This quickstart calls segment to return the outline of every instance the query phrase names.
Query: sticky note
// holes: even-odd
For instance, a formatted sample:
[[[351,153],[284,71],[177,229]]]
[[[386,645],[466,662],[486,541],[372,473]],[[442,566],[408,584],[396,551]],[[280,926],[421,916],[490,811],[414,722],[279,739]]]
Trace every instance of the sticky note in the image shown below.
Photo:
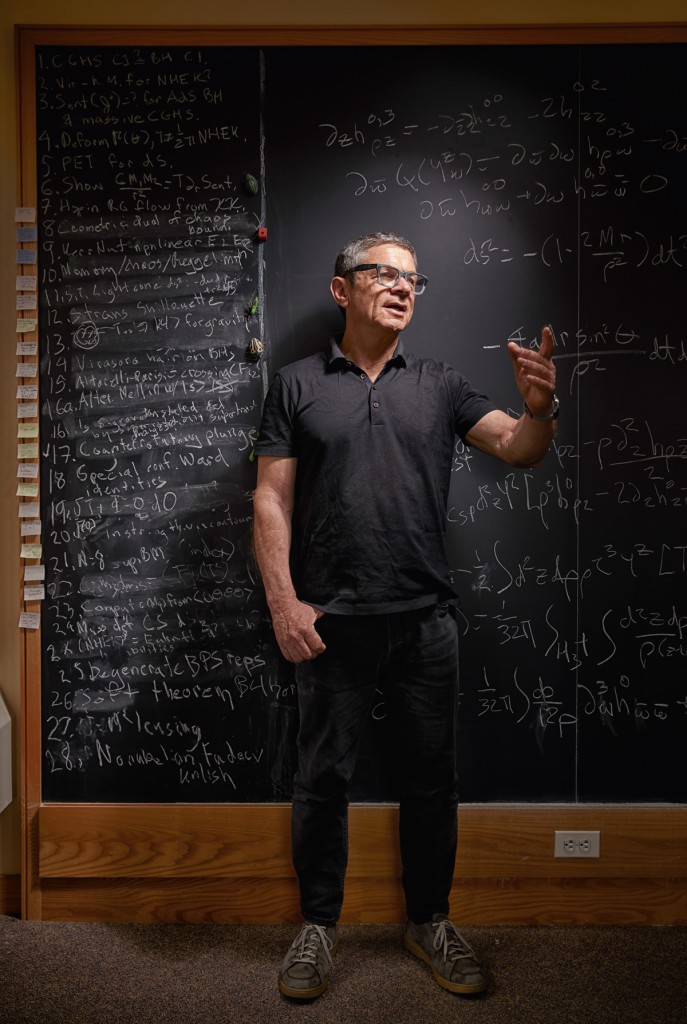
[[[22,362],[17,364],[16,371],[16,376],[21,377],[33,377],[37,375],[37,363],[26,363]]]
[[[15,208],[15,222],[32,222],[36,220],[36,207],[20,206]]]
[[[16,346],[16,356],[28,357],[37,355],[37,341],[19,341]]]
[[[17,418],[20,419],[37,417],[38,411],[37,403],[22,402],[17,405]]]
[[[38,484],[36,483],[20,482],[17,488],[16,495],[20,497],[38,497]]]
[[[38,458],[39,452],[39,447],[37,443],[31,442],[27,442],[25,443],[21,443],[17,445],[17,459]]]
[[[35,630],[39,629],[41,616],[40,613],[36,613],[22,612],[20,615],[19,624],[19,628],[31,629]]]
[[[20,462],[17,469],[17,478],[26,479],[31,479],[35,480],[38,479],[39,469],[38,463]]]
[[[38,237],[38,230],[36,226],[29,226],[25,227],[16,227],[16,241],[19,243],[28,243],[37,241]]]
[[[37,295],[34,293],[31,294],[27,293],[21,293],[16,295],[16,310],[35,310],[37,307]]]
[[[39,503],[35,502],[36,503],[20,503],[18,514],[20,518],[38,518],[40,514],[40,510]]]
[[[38,385],[33,384],[31,385],[18,385],[15,398],[26,401],[36,400],[38,397]]]
[[[17,435],[18,438],[34,438],[39,436],[39,425],[36,423],[19,423]]]
[[[39,536],[42,531],[42,524],[41,520],[27,520],[21,522],[21,536]]]
[[[45,565],[40,564],[38,565],[26,565],[24,568],[24,582],[35,581],[40,581],[45,579]]]
[[[21,545],[20,556],[21,558],[34,559],[32,558],[40,559],[42,556],[42,544],[38,543],[25,543]]]
[[[16,291],[37,291],[37,275],[20,275],[16,277]]]
[[[37,318],[23,318],[21,319],[17,319],[16,324],[16,329],[17,333],[28,333],[34,331],[37,326]]]
[[[21,249],[23,250],[16,250],[16,263],[24,265],[35,265],[37,262],[37,250]]]
[[[24,588],[24,601],[42,601],[45,597],[45,587],[41,585],[35,585]]]

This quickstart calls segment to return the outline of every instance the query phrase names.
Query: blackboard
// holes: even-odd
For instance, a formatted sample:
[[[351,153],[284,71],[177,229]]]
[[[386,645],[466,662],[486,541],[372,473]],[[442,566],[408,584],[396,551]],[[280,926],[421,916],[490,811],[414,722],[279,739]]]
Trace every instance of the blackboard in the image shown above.
[[[297,720],[292,673],[275,649],[250,547],[252,452],[264,391],[275,368],[321,347],[342,325],[327,291],[335,253],[345,240],[370,230],[397,230],[413,239],[430,283],[405,337],[408,348],[454,364],[504,408],[520,412],[505,346],[509,338],[534,345],[543,321],[555,325],[561,413],[557,437],[546,462],[538,469],[513,471],[457,443],[446,533],[450,562],[461,601],[460,791],[463,801],[677,801],[687,799],[686,431],[683,407],[687,343],[681,307],[687,259],[685,46],[604,46],[376,48],[38,47],[37,68],[42,497],[47,596],[43,608],[43,793],[45,801],[269,801],[289,798]],[[370,722],[352,795],[363,800],[394,798],[393,769],[381,692]],[[265,345],[258,362],[247,351],[253,337]]]

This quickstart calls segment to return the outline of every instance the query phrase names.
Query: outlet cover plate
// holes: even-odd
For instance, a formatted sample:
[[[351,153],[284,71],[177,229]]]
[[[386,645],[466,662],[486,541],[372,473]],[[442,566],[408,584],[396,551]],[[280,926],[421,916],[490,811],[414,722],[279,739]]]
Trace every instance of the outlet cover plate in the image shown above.
[[[600,858],[600,831],[596,830],[578,831],[562,831],[556,830],[554,834],[554,858]]]

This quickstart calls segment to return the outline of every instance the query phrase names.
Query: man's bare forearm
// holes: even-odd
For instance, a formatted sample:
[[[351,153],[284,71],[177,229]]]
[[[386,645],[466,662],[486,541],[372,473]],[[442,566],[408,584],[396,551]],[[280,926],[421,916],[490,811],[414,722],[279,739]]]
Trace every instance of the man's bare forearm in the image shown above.
[[[313,625],[321,613],[298,599],[294,586],[290,570],[290,553],[292,534],[293,493],[295,478],[295,460],[262,457],[259,464],[258,483],[254,498],[254,542],[255,552],[272,618],[276,638],[283,654],[288,660],[296,663],[316,657],[326,648]]]
[[[297,599],[290,571],[289,557],[292,533],[290,512],[281,507],[279,503],[261,494],[258,488],[254,501],[254,547],[269,607],[273,614],[281,607]]]

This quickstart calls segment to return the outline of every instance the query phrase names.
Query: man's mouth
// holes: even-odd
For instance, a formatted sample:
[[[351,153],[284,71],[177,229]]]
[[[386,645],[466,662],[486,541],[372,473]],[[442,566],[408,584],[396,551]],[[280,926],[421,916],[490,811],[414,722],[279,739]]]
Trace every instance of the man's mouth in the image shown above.
[[[393,302],[385,304],[385,308],[390,309],[404,316],[407,311],[407,307],[404,303],[398,302]]]

